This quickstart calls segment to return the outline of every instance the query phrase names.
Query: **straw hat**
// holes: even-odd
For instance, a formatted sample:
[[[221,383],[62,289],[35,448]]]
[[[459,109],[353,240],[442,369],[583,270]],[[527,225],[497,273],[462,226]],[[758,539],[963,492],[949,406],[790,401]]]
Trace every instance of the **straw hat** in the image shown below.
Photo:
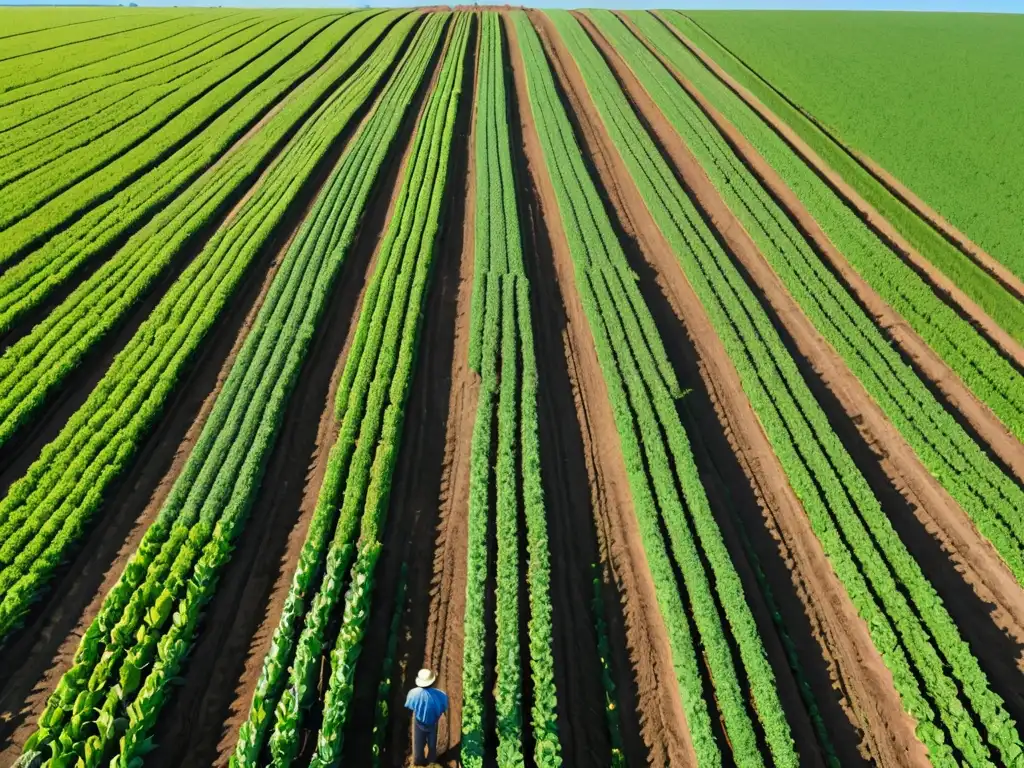
[[[436,674],[428,669],[421,669],[416,677],[415,682],[417,686],[423,688],[430,687],[436,680]]]

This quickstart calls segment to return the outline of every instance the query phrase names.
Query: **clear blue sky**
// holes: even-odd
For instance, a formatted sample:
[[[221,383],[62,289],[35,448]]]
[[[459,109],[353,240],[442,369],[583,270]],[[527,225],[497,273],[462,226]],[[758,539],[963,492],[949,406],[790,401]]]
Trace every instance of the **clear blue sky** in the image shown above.
[[[639,7],[699,9],[787,9],[956,11],[1024,13],[1024,0],[534,0],[524,3],[536,7],[588,7],[633,8]],[[342,7],[366,4],[389,7],[426,4],[427,0],[134,0],[141,6],[187,6],[198,7],[217,6],[260,7]],[[63,5],[119,4],[115,2],[104,3],[100,0],[22,0],[13,4],[8,0],[0,0],[0,4],[37,5],[50,5],[57,2]],[[468,0],[449,0],[449,2],[465,2]],[[122,0],[126,6],[130,0]]]

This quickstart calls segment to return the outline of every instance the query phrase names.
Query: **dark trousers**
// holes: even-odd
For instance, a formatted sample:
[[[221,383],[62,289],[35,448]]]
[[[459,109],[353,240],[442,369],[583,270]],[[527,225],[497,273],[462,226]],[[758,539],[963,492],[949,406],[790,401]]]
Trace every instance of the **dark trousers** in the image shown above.
[[[429,725],[424,724],[413,717],[413,756],[415,765],[425,765],[434,761],[436,756],[437,724]]]

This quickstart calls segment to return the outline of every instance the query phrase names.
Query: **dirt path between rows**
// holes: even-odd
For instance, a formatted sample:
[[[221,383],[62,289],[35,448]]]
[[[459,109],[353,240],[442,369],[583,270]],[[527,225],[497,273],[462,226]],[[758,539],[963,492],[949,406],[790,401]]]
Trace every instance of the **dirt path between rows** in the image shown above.
[[[368,765],[371,760],[378,691],[398,585],[405,565],[408,599],[400,611],[399,635],[388,702],[389,716],[382,739],[382,765],[403,765],[411,753],[409,714],[403,704],[419,668],[426,666],[438,672],[438,686],[448,693],[450,709],[439,725],[438,751],[441,765],[457,766],[460,729],[463,600],[465,596],[465,511],[468,494],[469,446],[476,403],[477,379],[467,366],[473,250],[471,141],[476,39],[471,36],[445,191],[446,206],[437,238],[431,279],[389,507],[370,624],[357,670],[351,716],[346,727],[345,758],[350,764]]]
[[[625,618],[614,578],[608,527],[609,499],[603,490],[596,459],[595,441],[581,394],[579,354],[574,349],[555,268],[552,241],[525,153],[519,114],[530,106],[519,104],[510,60],[506,60],[505,75],[514,175],[526,273],[530,282],[531,320],[534,331],[538,386],[538,431],[551,567],[552,638],[559,738],[565,765],[609,765],[613,741],[608,722],[613,717],[620,737],[618,745],[629,765],[645,765],[650,757],[641,730],[639,703],[626,636]],[[614,711],[606,711],[596,609],[604,619],[609,658],[604,659],[615,688]],[[595,608],[595,578],[599,579],[599,608]],[[510,51],[506,30],[502,24],[504,51]]]
[[[853,452],[860,468],[870,477],[872,470],[868,463],[876,463],[904,499],[919,523],[940,545],[934,547],[904,516],[893,522],[953,611],[967,611],[960,622],[966,637],[987,631],[975,621],[990,619],[1013,640],[1009,642],[992,632],[975,637],[975,651],[998,671],[997,678],[1018,678],[1011,659],[1022,656],[1019,646],[1024,645],[1024,593],[995,550],[920,460],[849,370],[839,355],[821,338],[714,189],[703,170],[621,61],[620,70],[635,104],[647,117],[654,116],[651,124],[659,142],[704,209],[709,213],[731,250],[762,292],[796,347],[832,393],[870,451]],[[725,130],[728,139],[756,171],[765,170],[766,184],[785,186],[758,164],[756,153],[734,128],[697,94],[691,94],[711,118]],[[785,189],[779,189],[781,202],[808,232],[816,231],[813,219],[795,200],[781,196]],[[959,587],[960,577],[973,588],[977,601]],[[840,435],[853,433],[834,418],[830,418]],[[827,239],[817,230],[822,239],[821,250],[826,253]],[[953,566],[941,563],[948,556]],[[842,261],[833,249],[832,257]]]
[[[567,329],[565,336],[578,391],[577,417],[584,430],[592,480],[591,496],[595,500],[616,586],[621,596],[627,639],[636,687],[641,731],[651,765],[694,766],[696,762],[680,700],[667,635],[660,613],[640,538],[610,402],[585,315],[575,288],[574,269],[554,192],[530,109],[525,70],[513,22],[506,16],[505,25],[510,47],[524,152],[540,203],[545,227],[550,235],[557,281],[566,313]]]
[[[833,170],[783,121],[772,112],[753,94],[726,72],[712,59],[656,11],[651,11],[702,63],[705,67],[749,106],[799,155],[887,246],[907,262],[933,289],[937,295],[967,319],[994,344],[997,349],[1020,370],[1024,365],[1024,347],[1004,330],[975,302],[952,281],[923,256],[876,210]],[[629,20],[620,15],[625,24],[632,26]]]
[[[900,347],[904,355],[940,401],[945,400],[968,432],[983,446],[988,446],[999,462],[1020,479],[1024,480],[1024,454],[1020,444],[987,405],[981,402],[949,367],[907,323],[851,266],[792,191],[742,134],[652,46],[647,45],[648,50],[659,59],[722,134],[728,144],[774,199],[786,212],[817,253],[886,335]],[[643,35],[627,17],[619,16],[644,45]]]
[[[615,198],[621,222],[631,224],[631,231],[643,246],[642,253],[657,274],[659,283],[696,346],[710,394],[717,401],[728,432],[743,466],[750,471],[770,529],[777,526],[783,548],[794,560],[792,577],[812,624],[823,632],[821,653],[834,660],[837,682],[847,695],[851,718],[865,732],[865,751],[884,764],[927,764],[923,748],[913,735],[913,722],[903,711],[890,676],[840,582],[836,578],[742,390],[739,379],[705,312],[644,204],[589,98],[581,100],[581,108],[589,119],[596,146],[589,147],[608,194]],[[641,113],[649,120],[656,137],[671,130],[651,102],[641,100]],[[739,225],[730,221],[730,214],[719,199],[719,210],[710,211],[713,220],[732,233]],[[631,75],[622,82],[630,96],[645,96]],[[577,70],[577,93],[587,93]],[[605,53],[610,49],[590,30]],[[610,61],[624,67],[616,56]]]

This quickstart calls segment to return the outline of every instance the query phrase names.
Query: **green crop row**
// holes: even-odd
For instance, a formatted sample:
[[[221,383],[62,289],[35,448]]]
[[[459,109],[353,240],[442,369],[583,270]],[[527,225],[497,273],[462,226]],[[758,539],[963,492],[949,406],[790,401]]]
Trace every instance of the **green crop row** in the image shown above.
[[[344,679],[332,683],[324,717],[340,723],[338,733],[321,733],[320,759],[328,763],[339,752],[352,674],[368,615],[373,570],[380,551],[378,530],[386,505],[433,248],[451,133],[448,107],[460,95],[455,78],[465,46],[464,23],[459,20],[439,78],[417,131],[402,187],[362,308],[335,402],[341,429],[329,456],[327,469],[300,561],[259,680],[247,721],[242,725],[231,765],[261,765],[261,752],[276,766],[291,764],[300,748],[303,716],[316,697],[320,662],[332,644],[328,630],[345,600],[337,642],[347,663],[332,667]],[[432,14],[420,31],[415,55],[391,83],[366,130],[377,139],[381,158],[391,144],[447,26],[448,14]],[[362,514],[363,536],[355,541]]]
[[[163,701],[194,640],[199,615],[209,599],[259,489],[261,477],[296,380],[368,201],[369,193],[387,150],[372,130],[364,130],[339,163],[286,254],[193,449],[158,516],[120,578],[108,594],[95,621],[40,720],[40,730],[27,742],[26,752],[50,747],[55,758],[77,756],[94,766],[115,750],[119,763],[130,764],[135,756],[145,752]],[[392,33],[391,43],[401,43],[416,21],[409,15]]]
[[[253,59],[252,54],[242,57],[248,44],[257,42],[267,50],[277,42],[275,30],[282,25],[263,22],[231,30],[218,40],[204,40],[202,46],[193,45],[190,55],[143,78],[128,80],[61,109],[46,112],[40,118],[3,131],[4,145],[0,153],[0,186],[5,186],[85,144],[103,139],[108,142],[114,138],[107,135],[115,131],[126,132],[118,140],[123,143],[137,143],[199,97],[226,80],[240,65]],[[24,103],[45,108],[47,98],[35,97]],[[231,99],[230,91],[223,98]]]
[[[143,13],[123,14],[77,26],[69,26],[37,33],[6,41],[0,56],[0,93],[102,60],[136,47],[144,40],[166,38],[168,26],[172,29],[181,12],[160,9]]]
[[[394,209],[394,215],[378,257],[377,274],[384,276],[373,303],[365,303],[337,397],[348,400],[344,412],[345,424],[361,420],[357,443],[344,453],[352,454],[342,513],[363,509],[340,629],[330,652],[330,673],[311,768],[326,768],[340,765],[355,672],[370,611],[370,599],[402,429],[427,290],[448,180],[448,164],[455,133],[455,122],[460,109],[472,14],[458,13],[455,20],[434,89],[427,102],[409,160],[406,177]]]
[[[0,162],[0,179],[4,193],[0,206],[0,227],[5,229],[34,215],[37,210],[63,192],[81,187],[76,193],[92,197],[96,184],[115,188],[156,164],[165,155],[172,152],[217,116],[249,88],[265,77],[297,51],[332,20],[326,17],[304,22],[296,21],[279,23],[237,50],[210,64],[204,74],[188,78],[182,87],[169,90],[166,98],[156,103],[154,109],[145,111],[123,122],[115,122],[106,133],[90,138],[86,132],[84,145],[75,144],[60,154],[47,156],[51,145],[59,147],[62,142],[54,140],[31,146],[25,151],[47,162],[37,167],[31,159],[25,159],[24,170],[17,170],[18,155],[8,158],[10,165],[4,173],[4,162]],[[124,99],[119,106],[116,115],[132,113],[134,99]],[[99,179],[91,178],[98,170],[101,174]]]
[[[860,162],[857,154],[866,154],[1019,277],[1024,277],[1024,240],[1017,208],[1007,202],[1024,198],[1024,156],[1002,139],[1015,133],[1020,117],[1004,106],[1024,100],[1021,80],[1011,75],[1024,67],[1019,40],[1024,29],[1019,18],[984,14],[967,16],[870,13],[857,15],[800,13],[787,14],[668,14],[663,17],[783,120],[920,251],[995,316],[984,292],[995,288],[1004,307],[1009,296],[926,221],[897,199]],[[1016,333],[1024,310],[1018,301]]]
[[[76,115],[80,112],[79,105],[90,98],[105,96],[116,87],[130,81],[139,82],[148,76],[192,56],[206,46],[259,23],[259,16],[235,13],[185,14],[177,25],[167,30],[167,36],[140,44],[137,48],[101,62],[22,88],[0,94],[0,131],[11,132],[31,121],[38,120],[36,136],[47,130],[55,132],[72,122],[62,110],[58,121],[55,116],[59,110],[74,107]],[[110,101],[105,99],[99,103],[105,106]],[[5,154],[12,149],[5,146]]]
[[[760,117],[703,66],[664,25],[650,14],[628,12],[627,16],[636,24],[648,41],[728,119],[736,126],[800,199],[828,237],[854,268],[890,306],[894,308],[979,398],[990,407],[1013,434],[1024,440],[1024,378],[965,320],[943,302],[918,274],[880,240],[783,141]]]
[[[722,757],[711,730],[711,716],[700,676],[697,648],[701,646],[729,741],[738,763],[754,766],[764,764],[721,614],[725,618],[750,684],[750,693],[775,765],[796,765],[797,757],[762,644],[737,574],[709,506],[686,435],[680,423],[672,391],[664,382],[654,361],[666,356],[658,337],[653,348],[637,314],[650,316],[583,160],[536,34],[525,16],[518,15],[517,26],[526,66],[532,111],[554,187],[575,268],[577,290],[588,319],[609,393],[642,537],[671,644],[682,701],[698,761],[703,765],[720,764]],[[586,37],[570,14],[550,14],[575,57],[582,41],[573,35],[573,28]],[[690,635],[686,613],[692,615],[700,640]],[[659,529],[663,525],[668,535],[667,545]],[[590,64],[581,67],[588,78]],[[689,604],[684,607],[681,585]],[[683,583],[677,586],[676,569]]]
[[[389,703],[393,681],[395,663],[407,588],[407,566],[403,562],[395,599],[395,606],[389,628],[387,646],[381,669],[381,678],[378,689],[373,732],[372,759],[371,768],[379,768],[384,746],[390,714]]]
[[[484,690],[486,643],[485,599],[490,581],[487,565],[493,501],[497,555],[495,578],[496,600],[496,685],[493,693],[498,744],[496,758],[498,766],[524,765],[519,590],[520,579],[519,520],[522,511],[527,547],[526,579],[529,603],[528,642],[533,690],[531,717],[535,764],[546,767],[561,765],[556,713],[550,594],[550,558],[538,446],[537,377],[527,280],[524,271],[512,162],[500,18],[496,13],[482,13],[476,120],[476,213],[474,225],[474,278],[470,351],[471,365],[482,373],[471,451],[468,548],[463,669],[462,758],[467,766],[482,766],[484,759]]]
[[[45,47],[40,41],[53,40],[53,33],[66,34],[70,32],[70,40],[83,39],[95,35],[95,22],[115,19],[119,16],[131,15],[134,11],[110,6],[53,8],[24,6],[5,9],[4,20],[4,29],[0,39],[11,42],[11,38],[21,38],[19,42],[32,41],[29,45],[21,47],[23,52]],[[78,29],[65,29],[69,27],[78,27]]]
[[[333,94],[295,136],[267,174],[263,182],[227,227],[222,228],[190,265],[114,361],[107,373],[54,441],[47,445],[25,475],[14,483],[0,505],[0,527],[5,539],[0,551],[0,638],[9,632],[84,531],[91,517],[101,508],[106,487],[122,471],[172,393],[177,380],[214,324],[258,252],[285,214],[289,204],[393,62],[408,35],[410,23],[400,23],[361,66]]]
[[[308,117],[319,102],[401,13],[389,11],[368,20],[319,74],[305,82],[263,127],[187,188],[44,319],[0,357],[0,381],[4,382],[0,399],[0,445],[34,414],[81,360],[149,291],[199,229],[212,223],[230,199],[249,183]],[[246,101],[245,110],[225,116],[225,125],[215,124],[189,152],[183,152],[180,164],[169,161],[59,235],[32,256],[0,276],[0,329],[9,329],[15,321],[71,276],[102,248],[107,237],[116,236],[119,218],[126,227],[148,207],[157,206],[178,184],[183,185],[230,144],[231,136],[219,136],[214,129],[244,130],[298,75],[288,67],[283,67],[279,77],[266,82],[266,90]],[[353,90],[342,91],[350,98],[365,99],[365,92],[373,87],[372,80]],[[310,67],[316,62],[296,56],[296,67]],[[122,205],[139,205],[126,217]],[[357,14],[350,14],[350,23],[355,24]],[[314,58],[325,53],[312,51]]]
[[[600,659],[602,686],[605,692],[605,714],[611,747],[611,768],[626,768],[626,759],[622,749],[621,725],[617,707],[616,688],[612,672],[611,659],[611,648],[607,631],[607,625],[602,597],[602,579],[596,562],[593,566],[594,575],[592,581],[593,586],[592,611],[595,617],[595,624],[598,654]]]
[[[861,308],[807,243],[783,210],[764,189],[674,77],[613,13],[596,11],[590,17],[643,84],[700,163],[710,180],[819,332],[838,351],[852,371],[923,461],[1002,555],[1020,582],[1024,584],[1024,523],[1016,512],[1024,507],[1024,494],[1012,479],[1003,473],[935,398],[914,371],[891,346],[865,310]]]
[[[1009,765],[1022,755],[1016,728],[940,600],[891,525],[862,475],[830,426],[763,307],[697,211],[618,87],[605,63],[598,70],[590,58],[584,70],[604,122],[639,191],[703,305],[740,376],[743,387],[819,537],[827,556],[867,625],[909,713],[917,719],[917,733],[937,765],[952,765],[954,746],[970,765],[991,765],[989,746]]]
[[[823,130],[805,113],[795,108],[778,93],[723,49],[693,20],[681,14],[669,13],[664,17],[674,27],[694,42],[699,41],[701,48],[748,88],[778,116],[786,122],[798,135],[872,206],[882,214],[910,244],[944,273],[991,317],[1017,340],[1024,342],[1024,306],[989,274],[948,241],[924,219],[894,195],[849,153],[838,141]]]

